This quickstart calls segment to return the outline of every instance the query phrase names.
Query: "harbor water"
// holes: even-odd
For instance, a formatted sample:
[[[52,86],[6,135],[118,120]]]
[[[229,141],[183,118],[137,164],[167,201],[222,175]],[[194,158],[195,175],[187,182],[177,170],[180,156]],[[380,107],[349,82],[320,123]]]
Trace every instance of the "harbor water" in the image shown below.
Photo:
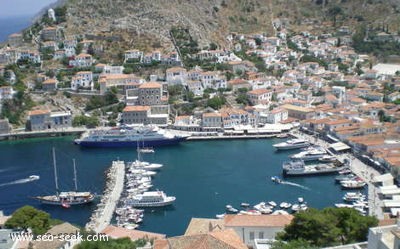
[[[245,202],[254,205],[262,201],[288,202],[295,203],[298,197],[303,197],[309,207],[322,208],[342,202],[342,197],[345,192],[341,190],[340,185],[334,183],[334,176],[321,176],[286,178],[287,184],[277,184],[271,181],[271,176],[282,176],[281,164],[288,159],[288,155],[298,152],[298,150],[278,152],[271,145],[284,140],[278,139],[252,139],[250,140],[197,141],[185,142],[175,146],[156,148],[156,153],[142,155],[145,161],[165,164],[153,180],[154,189],[158,189],[177,197],[174,205],[164,208],[147,209],[142,223],[139,229],[154,232],[164,233],[169,236],[182,235],[192,217],[215,218],[216,214],[224,213],[227,204],[240,209],[240,203]],[[57,206],[42,205],[30,197],[55,193],[55,188],[51,148],[55,147],[56,151],[58,175],[60,190],[73,190],[73,168],[72,159],[75,158],[78,172],[78,191],[90,191],[101,194],[105,185],[104,173],[114,160],[132,161],[136,159],[136,148],[105,149],[83,148],[73,144],[73,137],[57,138],[35,139],[0,143],[0,209],[7,214],[24,205],[31,205],[50,213],[53,217],[83,226],[88,220],[92,212],[96,207],[96,203],[67,209]],[[31,175],[40,175],[39,180],[29,182],[21,180]]]

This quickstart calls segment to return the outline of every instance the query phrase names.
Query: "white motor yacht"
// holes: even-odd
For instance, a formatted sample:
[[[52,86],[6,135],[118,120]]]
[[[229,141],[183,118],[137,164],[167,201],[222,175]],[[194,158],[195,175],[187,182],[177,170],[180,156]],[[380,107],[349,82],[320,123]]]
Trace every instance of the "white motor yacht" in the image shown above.
[[[306,140],[302,139],[290,139],[285,142],[279,143],[272,145],[278,150],[286,150],[302,148],[307,147],[311,144]]]

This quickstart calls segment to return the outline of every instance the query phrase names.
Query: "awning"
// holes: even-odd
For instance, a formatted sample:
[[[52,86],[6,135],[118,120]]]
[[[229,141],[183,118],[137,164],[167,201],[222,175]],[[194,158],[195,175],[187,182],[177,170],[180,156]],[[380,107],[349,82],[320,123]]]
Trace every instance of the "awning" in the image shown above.
[[[400,208],[400,201],[398,200],[383,200],[383,207],[390,208]]]
[[[378,182],[393,181],[394,178],[393,177],[390,173],[387,173],[382,175],[376,176],[373,178],[373,182]]]
[[[398,216],[400,213],[400,208],[391,208],[390,211],[391,211],[391,215],[394,216]]]
[[[328,134],[327,137],[332,140],[336,142],[338,142],[340,141],[336,138]]]
[[[342,142],[336,142],[338,143],[334,143],[330,145],[330,149],[331,148],[338,152],[341,151],[352,149],[350,147]]]
[[[378,193],[379,193],[383,195],[400,195],[400,187],[399,189],[396,185],[392,185],[390,186],[380,187],[378,191]]]

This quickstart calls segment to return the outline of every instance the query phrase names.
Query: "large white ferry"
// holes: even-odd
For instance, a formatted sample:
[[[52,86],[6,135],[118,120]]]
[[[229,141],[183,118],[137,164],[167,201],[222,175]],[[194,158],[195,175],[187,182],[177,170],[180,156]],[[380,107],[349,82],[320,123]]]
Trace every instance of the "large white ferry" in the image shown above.
[[[132,198],[126,200],[126,204],[128,205],[132,205],[134,207],[160,207],[169,205],[173,203],[176,199],[176,197],[172,196],[166,196],[165,192],[159,191],[148,191],[150,192],[145,192],[142,194],[137,195]]]
[[[285,142],[283,142],[276,144],[272,145],[278,150],[286,150],[295,149],[307,147],[311,144],[306,140],[302,139],[292,139]]]
[[[172,145],[177,144],[182,141],[186,140],[187,136],[183,136],[174,134],[166,130],[161,129],[157,127],[152,126],[148,126],[130,127],[127,126],[123,127],[107,129],[100,129],[92,130],[88,132],[83,134],[81,138],[75,140],[75,143],[82,146],[91,147],[131,147],[135,146],[144,147],[153,147],[167,145]]]

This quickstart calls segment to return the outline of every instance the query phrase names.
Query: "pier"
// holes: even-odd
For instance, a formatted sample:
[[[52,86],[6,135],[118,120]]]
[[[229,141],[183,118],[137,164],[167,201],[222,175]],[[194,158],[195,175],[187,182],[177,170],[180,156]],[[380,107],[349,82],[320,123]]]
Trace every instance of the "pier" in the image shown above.
[[[99,233],[107,227],[110,223],[117,204],[119,201],[124,186],[125,170],[125,163],[122,161],[113,161],[112,165],[107,173],[107,180],[105,189],[102,197],[100,202],[97,206],[97,208],[92,215],[89,222],[85,226],[86,230],[90,230]]]

